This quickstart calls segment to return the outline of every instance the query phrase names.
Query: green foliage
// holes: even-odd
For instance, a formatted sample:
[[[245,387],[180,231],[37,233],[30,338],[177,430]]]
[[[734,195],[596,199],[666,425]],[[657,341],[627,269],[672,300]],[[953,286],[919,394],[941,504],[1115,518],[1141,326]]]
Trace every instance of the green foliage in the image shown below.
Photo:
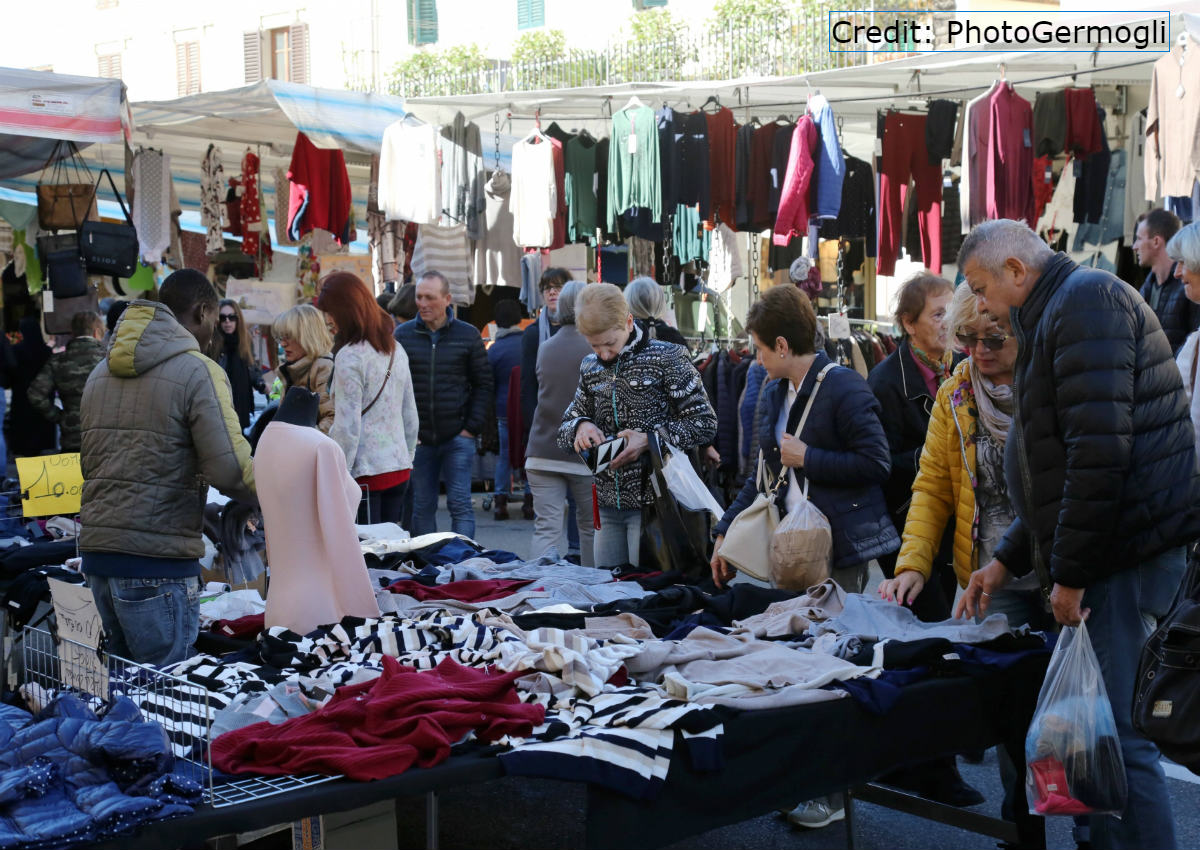
[[[687,28],[685,22],[674,17],[668,8],[657,8],[634,12],[622,27],[618,44],[620,49],[613,55],[612,73],[621,81],[655,81],[680,78],[680,70],[687,58]]]
[[[795,14],[801,4],[792,0],[717,0],[710,23],[711,27],[717,30],[734,29],[761,24],[768,24]]]
[[[411,97],[439,94],[462,94],[476,92],[478,87],[472,78],[475,73],[489,68],[491,64],[477,44],[455,45],[440,51],[432,48],[419,49],[404,60],[396,63],[388,76],[387,88],[390,93]]]
[[[534,29],[522,33],[514,42],[511,60],[514,64],[522,63],[549,62],[565,59],[567,55],[566,34],[560,30]]]

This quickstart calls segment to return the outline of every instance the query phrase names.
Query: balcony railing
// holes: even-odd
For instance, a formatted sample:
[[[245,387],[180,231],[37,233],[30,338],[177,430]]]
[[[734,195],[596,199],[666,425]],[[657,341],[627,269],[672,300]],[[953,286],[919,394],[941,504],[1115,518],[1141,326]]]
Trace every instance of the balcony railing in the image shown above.
[[[898,12],[919,12],[922,23],[935,23],[935,32],[944,32],[943,19],[956,8],[953,0],[932,3],[906,0],[856,4],[840,0],[817,0],[789,18],[746,26],[686,33],[651,43],[611,42],[604,50],[569,50],[567,56],[553,60],[516,63],[503,60],[492,61],[481,69],[458,73],[394,74],[389,81],[389,91],[406,97],[441,96],[588,87],[641,82],[724,80],[751,77],[791,76],[855,66],[912,55],[916,48],[884,53],[861,53],[829,50],[829,11],[838,11],[838,18],[851,17],[844,10],[853,5],[873,5],[872,11],[856,13],[855,22],[884,26],[898,19]]]

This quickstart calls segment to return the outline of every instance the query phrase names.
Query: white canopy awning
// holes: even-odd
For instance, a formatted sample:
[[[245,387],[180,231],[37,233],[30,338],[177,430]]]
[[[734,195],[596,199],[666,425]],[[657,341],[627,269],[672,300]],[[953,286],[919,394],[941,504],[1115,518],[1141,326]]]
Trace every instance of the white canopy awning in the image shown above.
[[[73,76],[20,69],[0,68],[0,178],[30,173],[41,169],[60,140],[74,141],[81,146],[101,142],[119,143],[128,131],[129,117],[124,100],[124,86],[121,80]]]

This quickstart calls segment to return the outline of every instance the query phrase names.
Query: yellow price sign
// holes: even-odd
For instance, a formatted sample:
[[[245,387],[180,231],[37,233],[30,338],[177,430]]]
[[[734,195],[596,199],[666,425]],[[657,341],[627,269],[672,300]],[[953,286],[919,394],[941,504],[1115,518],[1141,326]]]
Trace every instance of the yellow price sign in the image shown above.
[[[25,517],[35,517],[59,515],[72,516],[80,512],[83,483],[79,452],[47,456],[17,458],[16,463],[22,494],[22,510]]]

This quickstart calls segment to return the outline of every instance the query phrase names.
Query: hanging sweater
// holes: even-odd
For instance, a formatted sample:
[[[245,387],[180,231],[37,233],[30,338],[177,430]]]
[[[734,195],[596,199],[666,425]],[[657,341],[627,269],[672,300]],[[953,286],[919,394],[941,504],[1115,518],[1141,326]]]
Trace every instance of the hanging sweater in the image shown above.
[[[378,206],[390,220],[401,220],[421,224],[431,224],[438,220],[442,206],[441,189],[442,182],[438,151],[438,135],[435,127],[407,118],[391,124],[384,132],[380,157],[378,189]]]
[[[642,207],[649,210],[652,222],[662,221],[662,192],[657,125],[653,110],[648,107],[640,106],[622,110],[613,115],[609,161],[607,207],[607,223],[610,230],[616,232],[618,217],[632,207]]]
[[[479,239],[482,232],[482,217],[484,213],[484,180],[481,139],[478,125],[467,121],[461,110],[455,116],[453,122],[442,127],[438,141],[441,163],[441,190],[442,204],[440,224],[444,226],[465,225],[468,238]]]
[[[515,244],[524,247],[547,247],[553,242],[555,220],[557,209],[557,195],[552,144],[546,140],[526,140],[514,144],[512,151],[513,166],[511,202]]]
[[[331,232],[340,244],[345,244],[351,209],[351,187],[342,151],[335,149],[317,149],[303,133],[298,132],[288,173],[291,184],[288,233],[295,240],[318,228]]]
[[[521,252],[514,240],[514,220],[510,203],[512,184],[511,176],[503,171],[496,171],[485,186],[485,225],[481,236],[475,243],[475,269],[474,280],[477,285],[486,287],[501,286],[520,287],[522,282],[521,273]]]
[[[775,246],[786,246],[793,237],[804,234],[807,230],[809,216],[816,209],[810,209],[809,202],[814,172],[813,154],[819,142],[817,127],[812,118],[806,115],[800,118],[792,134],[788,159],[781,192],[779,208],[772,239]]]
[[[468,306],[474,302],[475,292],[472,280],[472,263],[465,225],[442,227],[435,225],[422,225],[419,230],[410,265],[416,280],[427,270],[435,270],[445,275],[449,282],[452,296],[455,304]]]

